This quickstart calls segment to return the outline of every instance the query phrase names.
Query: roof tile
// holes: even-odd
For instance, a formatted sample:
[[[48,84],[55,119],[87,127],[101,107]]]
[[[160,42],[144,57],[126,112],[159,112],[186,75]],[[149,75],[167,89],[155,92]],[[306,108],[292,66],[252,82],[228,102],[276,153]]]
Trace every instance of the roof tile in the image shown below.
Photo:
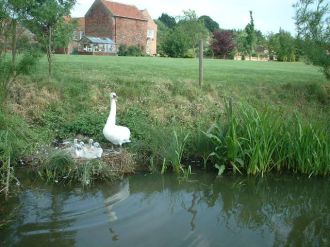
[[[116,2],[102,0],[103,4],[109,9],[114,16],[130,18],[135,19],[143,20],[147,20],[136,6],[132,5],[128,5]]]

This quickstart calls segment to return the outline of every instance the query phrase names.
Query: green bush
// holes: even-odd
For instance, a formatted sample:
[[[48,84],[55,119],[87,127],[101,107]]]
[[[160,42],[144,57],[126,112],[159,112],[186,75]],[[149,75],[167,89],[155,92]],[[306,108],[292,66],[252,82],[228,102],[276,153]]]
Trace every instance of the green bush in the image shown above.
[[[36,70],[36,67],[38,62],[42,55],[39,49],[31,49],[24,52],[22,57],[18,64],[17,69],[17,73],[22,74],[30,74]]]
[[[189,49],[185,52],[184,57],[185,58],[195,58],[196,57],[196,53],[195,53],[194,49]]]
[[[124,44],[119,45],[118,54],[120,56],[144,56],[143,47],[137,46],[128,46]]]
[[[118,55],[121,56],[127,56],[127,52],[128,54],[127,49],[128,49],[127,45],[123,44],[121,44],[118,49]]]
[[[99,113],[92,111],[88,111],[90,112],[83,112],[78,114],[75,118],[70,121],[66,121],[63,125],[63,132],[66,134],[75,135],[79,134],[87,136],[94,138],[98,140],[104,139],[102,131],[104,126],[106,122],[106,116],[102,115]]]
[[[143,56],[143,48],[138,46],[129,46],[127,51],[127,55],[130,56]]]

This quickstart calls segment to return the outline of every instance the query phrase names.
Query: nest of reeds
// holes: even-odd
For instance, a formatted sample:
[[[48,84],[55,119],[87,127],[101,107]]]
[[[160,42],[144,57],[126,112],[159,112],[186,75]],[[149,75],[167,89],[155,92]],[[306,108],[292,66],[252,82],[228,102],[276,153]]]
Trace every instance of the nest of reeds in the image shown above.
[[[117,172],[121,174],[129,174],[134,173],[136,166],[136,164],[134,160],[133,155],[126,150],[122,150],[121,152],[115,153],[111,152],[108,150],[104,150],[104,154],[101,159],[103,162],[112,167],[114,172]]]
[[[122,177],[122,176],[134,173],[137,166],[135,161],[133,155],[123,148],[120,152],[105,149],[101,158],[93,159],[74,158],[72,155],[71,150],[64,146],[55,148],[50,146],[46,146],[41,149],[32,157],[24,162],[26,164],[30,164],[37,173],[44,179],[48,181],[61,182],[70,182],[75,181],[83,183],[85,185],[92,183],[92,181],[101,180],[111,180]]]

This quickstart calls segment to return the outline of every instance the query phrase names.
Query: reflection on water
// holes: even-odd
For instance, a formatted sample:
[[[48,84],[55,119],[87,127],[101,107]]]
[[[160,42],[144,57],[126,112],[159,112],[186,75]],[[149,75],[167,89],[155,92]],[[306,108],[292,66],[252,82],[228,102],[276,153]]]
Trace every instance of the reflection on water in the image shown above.
[[[279,177],[257,178],[224,177],[220,179],[208,174],[200,173],[194,175],[190,181],[180,182],[172,175],[161,176],[157,175],[136,175],[119,182],[99,185],[89,189],[34,185],[27,188],[16,198],[6,205],[5,211],[9,213],[13,206],[19,204],[20,208],[8,228],[0,230],[0,246],[164,246],[330,246],[330,201],[329,178],[308,178],[283,176]]]

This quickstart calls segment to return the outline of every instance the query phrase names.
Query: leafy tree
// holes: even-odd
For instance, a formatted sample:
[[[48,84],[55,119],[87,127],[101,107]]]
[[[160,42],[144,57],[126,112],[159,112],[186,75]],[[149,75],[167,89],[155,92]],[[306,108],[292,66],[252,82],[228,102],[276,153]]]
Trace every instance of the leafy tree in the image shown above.
[[[233,34],[232,32],[235,48],[235,53],[244,57],[247,53],[245,44],[246,42],[246,32],[243,30],[233,30]]]
[[[171,30],[167,36],[163,44],[162,48],[165,54],[171,57],[184,57],[186,53],[190,47],[189,42],[190,44],[189,36],[184,32],[176,28],[172,30]]]
[[[7,2],[3,1],[0,1],[0,57],[1,57],[5,50],[8,36],[8,29],[10,22],[8,15],[7,7],[5,3]]]
[[[18,23],[27,18],[27,9],[30,7],[32,0],[2,0],[0,4],[1,9],[0,14],[1,24],[0,22],[2,35],[5,37],[5,42],[9,38],[11,38],[11,42],[10,46],[12,53],[12,63],[14,74],[15,74],[17,47],[17,37],[18,39],[17,30]],[[6,44],[3,45],[6,46]]]
[[[245,28],[246,36],[245,45],[245,49],[249,56],[251,57],[255,46],[256,38],[254,23],[253,17],[252,15],[252,11],[250,11],[250,21]]]
[[[167,36],[169,33],[171,29],[166,26],[163,22],[157,19],[155,22],[156,23],[158,27],[157,32],[157,50],[159,54],[164,55],[165,53],[163,49],[163,45],[165,41]]]
[[[63,18],[61,21],[60,20],[56,26],[56,28],[54,34],[54,47],[57,48],[67,48],[71,40],[73,39],[73,35],[72,35],[77,26],[78,22],[73,20],[65,21]]]
[[[313,65],[321,67],[327,79],[330,79],[330,9],[329,2],[326,0],[299,0],[294,6],[296,9],[296,14],[295,16],[298,33],[298,37],[301,41],[302,46],[302,50],[306,57]]]
[[[265,56],[265,50],[267,50],[268,43],[266,38],[262,33],[260,30],[255,30],[256,40],[255,47],[255,51],[258,56]]]
[[[184,33],[187,37],[188,43],[188,47],[192,49],[195,53],[195,49],[198,47],[200,40],[204,40],[204,44],[208,40],[209,34],[209,33],[204,24],[201,20],[199,20],[197,16],[195,11],[191,10],[186,10],[188,11],[183,11],[184,15],[179,18],[180,19],[177,25],[177,31],[180,32]]]
[[[220,57],[226,59],[231,54],[235,47],[233,37],[232,32],[228,31],[215,31],[213,35],[215,36],[211,45],[213,52],[215,56]]]
[[[174,28],[176,26],[176,22],[175,18],[165,13],[161,13],[163,14],[157,19],[160,21],[169,28]]]
[[[180,17],[178,22],[174,28],[166,32],[166,36],[162,45],[162,49],[166,55],[173,57],[191,57],[195,56],[196,52],[195,51],[199,43],[200,39],[207,40],[208,36],[208,31],[204,25],[202,21],[199,20],[195,12],[196,11],[189,10],[184,12],[184,16]]]
[[[203,22],[206,28],[212,33],[216,30],[217,30],[221,29],[219,28],[219,24],[210,17],[205,15],[201,16],[198,19]]]
[[[25,23],[29,28],[36,36],[36,38],[46,51],[47,55],[48,65],[48,73],[50,77],[52,70],[52,53],[54,46],[54,34],[56,29],[61,25],[63,25],[64,16],[70,15],[70,11],[76,1],[74,0],[34,0],[32,8],[29,9],[29,15],[32,17]]]
[[[269,51],[271,55],[276,55],[278,61],[285,61],[292,62],[296,61],[296,44],[295,40],[291,35],[290,33],[280,29],[279,33],[275,34],[270,34],[269,37]]]

